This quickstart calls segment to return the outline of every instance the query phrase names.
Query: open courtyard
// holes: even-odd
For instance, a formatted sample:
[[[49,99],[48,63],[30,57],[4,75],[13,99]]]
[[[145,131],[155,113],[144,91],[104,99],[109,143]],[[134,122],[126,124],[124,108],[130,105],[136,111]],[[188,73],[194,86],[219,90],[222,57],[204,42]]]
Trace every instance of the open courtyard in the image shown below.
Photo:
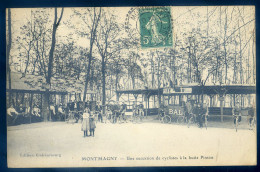
[[[256,163],[256,133],[251,130],[242,128],[236,132],[234,128],[223,128],[209,127],[207,130],[193,125],[189,128],[185,125],[169,124],[165,124],[153,122],[147,122],[134,124],[130,123],[115,124],[109,123],[97,123],[97,127],[95,133],[95,137],[83,137],[80,123],[73,124],[62,122],[49,122],[45,123],[41,123],[27,124],[8,127],[8,165],[11,167],[21,167],[25,166],[30,167],[44,166],[47,167],[106,166],[160,166],[164,165],[171,166],[179,166],[192,165],[196,166],[205,165],[219,165],[224,164],[228,165],[239,164],[252,165]]]

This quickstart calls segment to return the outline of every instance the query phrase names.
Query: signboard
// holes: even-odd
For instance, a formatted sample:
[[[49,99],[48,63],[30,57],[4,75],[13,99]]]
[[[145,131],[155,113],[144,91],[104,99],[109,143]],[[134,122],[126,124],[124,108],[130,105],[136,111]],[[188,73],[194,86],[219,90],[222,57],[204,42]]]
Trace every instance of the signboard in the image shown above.
[[[171,116],[179,116],[184,115],[185,112],[184,111],[183,107],[175,105],[168,105],[166,109],[166,114],[170,115]]]
[[[183,88],[182,87],[181,92],[186,93],[192,93],[192,88]]]
[[[163,90],[163,94],[175,93],[175,92],[174,88],[164,88]]]
[[[163,90],[163,94],[179,93],[192,93],[192,88],[187,88],[178,87],[174,88],[164,88]]]

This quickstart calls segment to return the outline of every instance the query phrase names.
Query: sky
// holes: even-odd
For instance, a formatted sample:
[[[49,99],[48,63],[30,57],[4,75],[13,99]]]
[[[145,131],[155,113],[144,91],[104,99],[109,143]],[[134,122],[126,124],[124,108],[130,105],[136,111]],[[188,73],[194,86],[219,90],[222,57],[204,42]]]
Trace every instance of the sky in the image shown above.
[[[237,35],[238,31],[232,33],[237,26],[247,22],[254,19],[255,14],[255,10],[253,6],[235,7],[231,6],[227,8],[223,5],[221,8],[213,6],[208,7],[194,6],[180,6],[176,7],[171,7],[172,26],[173,32],[173,42],[177,39],[183,39],[182,34],[188,33],[192,31],[192,28],[199,28],[202,30],[209,27],[209,35],[222,35],[219,37],[223,37],[224,32],[223,28],[219,27],[221,21],[223,25],[224,12],[227,12],[228,16],[228,27],[226,35]],[[85,29],[87,33],[88,31],[81,19],[77,17],[72,17],[74,13],[72,8],[65,8],[62,20],[60,25],[57,31],[57,42],[62,41],[68,41],[66,36],[68,36],[71,32],[70,38],[75,41],[77,45],[87,48],[89,47],[89,41],[87,38],[81,37],[77,35],[76,30],[81,31]],[[139,34],[139,24],[138,17],[134,16],[137,14],[137,10],[132,10],[135,12],[131,13],[132,9],[131,7],[113,7],[109,8],[105,8],[106,11],[109,11],[117,16],[117,22],[124,25],[128,18],[132,26],[130,27],[134,30],[133,33],[128,33],[126,29],[122,31],[119,36],[126,37],[130,34]],[[38,10],[35,8],[11,8],[12,18],[12,33],[13,39],[20,35],[20,29],[30,18],[31,10]],[[244,27],[240,29],[243,33],[242,42],[242,47],[247,46],[247,40],[252,36],[252,32],[254,32],[254,21]],[[14,61],[18,59],[14,58],[17,56],[17,45],[14,41],[11,53],[12,57]],[[241,20],[239,24],[234,18],[239,16],[234,16],[231,18],[231,13],[237,14],[244,16],[244,21]],[[49,11],[50,29],[54,15],[54,9],[45,9]],[[144,54],[152,50],[150,49],[142,49],[140,48],[136,51],[139,51]],[[82,12],[86,10],[86,8],[80,8],[73,8],[78,11]],[[75,30],[72,29],[68,26],[68,23],[75,26]],[[222,21],[219,20],[220,10],[222,10]],[[207,13],[209,14],[208,20],[208,27],[207,25]],[[58,17],[61,10],[59,7],[58,12]],[[241,9],[245,9],[239,13],[238,10],[243,10]]]

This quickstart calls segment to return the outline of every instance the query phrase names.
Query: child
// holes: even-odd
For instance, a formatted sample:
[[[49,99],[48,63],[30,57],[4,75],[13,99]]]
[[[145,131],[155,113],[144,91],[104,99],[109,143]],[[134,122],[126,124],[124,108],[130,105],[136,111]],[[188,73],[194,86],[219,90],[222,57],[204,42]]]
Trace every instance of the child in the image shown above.
[[[87,107],[84,111],[83,115],[82,126],[82,130],[84,133],[84,137],[88,137],[88,132],[90,128],[90,122],[89,118],[90,114],[89,115],[89,110]]]
[[[93,136],[94,137],[95,128],[96,128],[95,122],[95,118],[94,115],[91,115],[89,119],[90,127],[90,136]]]

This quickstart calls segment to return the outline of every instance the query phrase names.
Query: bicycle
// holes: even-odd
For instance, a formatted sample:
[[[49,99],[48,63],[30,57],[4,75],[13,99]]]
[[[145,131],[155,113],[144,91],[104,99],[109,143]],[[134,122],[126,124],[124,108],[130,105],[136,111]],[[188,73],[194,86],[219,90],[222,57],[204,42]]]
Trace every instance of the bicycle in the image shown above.
[[[139,116],[135,111],[133,114],[133,118],[132,122],[135,123],[139,122],[138,121]]]
[[[204,122],[206,130],[207,130],[208,122],[208,114],[205,114],[204,117]]]
[[[110,122],[114,124],[117,123],[118,119],[118,115],[117,112],[113,112],[111,117]]]
[[[233,115],[235,128],[235,129],[237,133],[239,123],[240,121],[239,122],[239,117],[242,117],[239,115]],[[241,119],[240,118],[240,120],[241,120]]]
[[[160,112],[159,115],[159,121],[162,123],[171,123],[171,118],[168,114],[167,116],[164,111],[162,112]]]
[[[190,126],[190,124],[196,123],[197,119],[196,115],[192,113],[191,115],[190,113],[190,118],[188,120],[188,129]]]
[[[185,122],[185,118],[187,118],[183,115],[177,115],[176,114],[177,118],[176,122],[179,124],[184,123]]]
[[[249,125],[251,130],[255,131],[256,129],[256,117],[254,116],[252,117],[250,117],[249,120]]]

